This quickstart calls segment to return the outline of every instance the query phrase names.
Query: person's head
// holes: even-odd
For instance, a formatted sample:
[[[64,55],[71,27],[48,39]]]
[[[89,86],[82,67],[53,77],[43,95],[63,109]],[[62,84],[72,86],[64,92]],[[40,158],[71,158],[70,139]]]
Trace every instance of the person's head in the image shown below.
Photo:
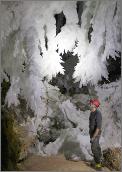
[[[98,107],[99,107],[100,103],[98,99],[91,99],[90,102],[90,110],[91,112],[95,112]]]
[[[91,112],[95,112],[97,108],[96,107],[94,104],[90,104],[90,110]]]

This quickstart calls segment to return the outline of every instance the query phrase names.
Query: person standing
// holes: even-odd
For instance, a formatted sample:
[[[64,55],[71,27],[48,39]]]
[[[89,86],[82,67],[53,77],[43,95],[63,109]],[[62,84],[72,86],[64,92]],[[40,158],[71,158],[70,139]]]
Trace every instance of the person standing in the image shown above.
[[[90,102],[90,111],[91,111],[89,119],[89,130],[90,138],[91,148],[93,155],[94,159],[94,163],[96,170],[100,170],[102,169],[101,160],[102,155],[101,150],[101,148],[99,142],[101,133],[102,121],[102,117],[101,113],[98,109],[98,108],[100,105],[100,103],[98,99],[91,99]],[[92,163],[91,165],[93,165]]]

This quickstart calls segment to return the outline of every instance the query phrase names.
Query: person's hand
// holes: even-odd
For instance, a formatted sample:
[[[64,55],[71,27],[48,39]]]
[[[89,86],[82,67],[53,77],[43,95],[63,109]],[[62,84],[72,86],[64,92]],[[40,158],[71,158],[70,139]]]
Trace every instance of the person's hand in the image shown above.
[[[91,138],[90,141],[90,143],[93,143],[94,139],[95,138]]]

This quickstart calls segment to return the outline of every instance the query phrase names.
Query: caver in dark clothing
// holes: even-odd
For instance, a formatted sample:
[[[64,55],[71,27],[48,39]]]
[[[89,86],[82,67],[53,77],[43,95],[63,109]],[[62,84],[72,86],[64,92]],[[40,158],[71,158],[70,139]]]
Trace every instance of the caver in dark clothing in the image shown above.
[[[97,108],[95,112],[91,112],[90,114],[89,121],[89,130],[90,138],[92,138],[94,133],[97,127],[98,128],[101,130],[102,124],[102,117],[101,113]],[[99,136],[101,133],[100,131]]]
[[[91,112],[90,114],[89,121],[89,130],[90,138],[92,138],[97,128],[101,129],[100,130],[99,134],[97,135],[95,139],[91,142],[91,148],[94,158],[94,159],[96,163],[100,163],[102,154],[101,153],[101,148],[99,142],[101,131],[102,121],[102,117],[101,113],[97,108],[95,112]]]

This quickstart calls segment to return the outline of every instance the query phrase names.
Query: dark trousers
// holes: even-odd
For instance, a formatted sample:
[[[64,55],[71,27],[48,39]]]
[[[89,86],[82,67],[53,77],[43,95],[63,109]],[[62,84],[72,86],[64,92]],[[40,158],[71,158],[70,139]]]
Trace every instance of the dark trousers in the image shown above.
[[[101,155],[102,157],[101,148],[99,142],[100,136],[97,136],[91,144],[91,149],[94,157],[94,161],[97,163],[100,163],[101,161]]]

